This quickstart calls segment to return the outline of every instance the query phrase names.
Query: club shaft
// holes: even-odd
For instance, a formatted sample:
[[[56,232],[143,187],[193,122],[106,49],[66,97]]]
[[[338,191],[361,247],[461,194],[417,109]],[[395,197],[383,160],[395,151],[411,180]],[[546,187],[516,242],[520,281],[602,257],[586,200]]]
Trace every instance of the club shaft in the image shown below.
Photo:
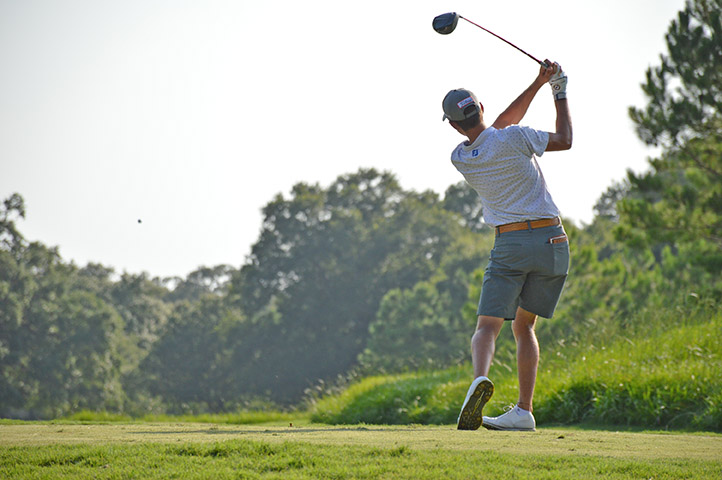
[[[459,14],[459,18],[461,18],[492,35],[498,38],[511,46],[515,48],[529,57],[539,64],[546,67],[547,65],[543,62],[538,59],[525,51],[519,47],[500,36],[478,24],[460,15]]]

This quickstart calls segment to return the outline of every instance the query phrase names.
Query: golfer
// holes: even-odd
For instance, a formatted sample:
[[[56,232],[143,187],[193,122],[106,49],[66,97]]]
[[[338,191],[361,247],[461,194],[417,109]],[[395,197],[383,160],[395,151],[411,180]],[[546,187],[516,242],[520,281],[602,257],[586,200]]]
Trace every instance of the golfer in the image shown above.
[[[537,316],[551,318],[563,288],[569,269],[569,245],[559,215],[559,210],[552,199],[536,159],[547,151],[568,150],[572,144],[572,127],[566,96],[567,77],[558,64],[546,60],[532,84],[488,127],[484,123],[482,106],[472,92],[463,89],[451,90],[443,100],[444,119],[448,119],[452,127],[469,139],[456,146],[451,158],[453,164],[481,197],[484,221],[496,228],[495,243],[484,275],[478,311],[478,323],[471,342],[472,361],[475,379],[469,388],[458,419],[458,429],[475,430],[482,425],[488,429],[534,431],[536,426],[532,404],[539,358],[539,348],[534,329]],[[514,408],[497,417],[482,417],[482,409],[493,393],[493,383],[487,378],[495,349],[495,342],[505,321],[510,319],[517,346],[519,398]],[[556,109],[556,132],[546,132],[518,125],[539,89],[547,82],[551,85]]]

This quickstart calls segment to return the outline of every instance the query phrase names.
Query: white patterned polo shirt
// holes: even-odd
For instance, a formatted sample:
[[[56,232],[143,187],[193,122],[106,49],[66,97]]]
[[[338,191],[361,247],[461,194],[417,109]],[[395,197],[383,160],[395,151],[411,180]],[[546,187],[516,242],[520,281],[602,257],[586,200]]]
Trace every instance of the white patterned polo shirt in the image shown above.
[[[527,127],[514,125],[501,129],[487,127],[473,143],[461,142],[452,153],[451,160],[453,164],[480,196],[482,204],[484,221],[493,226],[529,220],[555,217],[559,215],[559,211],[550,194],[536,158],[544,153],[549,139],[548,132],[540,131]]]

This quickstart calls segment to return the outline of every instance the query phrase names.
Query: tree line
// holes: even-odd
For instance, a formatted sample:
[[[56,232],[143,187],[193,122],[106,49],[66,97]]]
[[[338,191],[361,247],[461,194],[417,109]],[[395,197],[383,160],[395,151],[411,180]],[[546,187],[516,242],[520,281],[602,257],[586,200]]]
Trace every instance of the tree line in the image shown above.
[[[436,342],[435,353],[420,349],[412,359],[443,363],[462,354],[469,328],[459,309],[466,297],[469,274],[482,262],[483,247],[469,226],[478,220],[456,212],[476,200],[463,185],[452,186],[443,199],[430,192],[403,191],[392,174],[365,170],[340,177],[326,189],[317,185],[297,184],[288,199],[279,195],[265,206],[262,230],[247,262],[238,269],[225,265],[195,270],[183,279],[150,278],[147,274],[116,274],[112,269],[95,263],[80,267],[62,260],[56,249],[23,239],[16,222],[25,215],[23,198],[16,194],[5,200],[0,215],[0,298],[2,302],[0,393],[4,415],[53,416],[80,409],[140,410],[158,405],[166,411],[223,411],[268,398],[282,405],[296,402],[321,379],[331,380],[359,366],[393,366],[398,351],[387,348],[389,324],[378,322],[377,312],[401,307],[394,299],[413,289],[434,307],[419,324],[419,337]],[[383,313],[401,320],[404,311]]]
[[[25,239],[17,223],[26,215],[23,197],[17,193],[4,200],[0,212],[0,416],[46,419],[85,409],[142,414],[148,412],[220,412],[269,404],[288,406],[296,404],[322,383],[336,383],[352,374],[442,367],[466,360],[484,264],[494,235],[481,221],[481,206],[475,193],[463,183],[450,186],[443,195],[402,189],[393,173],[364,169],[340,176],[327,187],[299,182],[286,197],[280,193],[265,206],[259,237],[243,265],[202,267],[183,278],[157,278],[145,273],[119,273],[101,264],[76,265],[63,260],[55,248]],[[643,108],[629,108],[640,139],[663,150],[643,174],[630,173],[600,197],[592,224],[580,227],[567,222],[573,253],[571,278],[555,319],[540,324],[540,340],[575,339],[588,322],[623,321],[625,312],[644,304],[666,309],[691,295],[699,301],[718,302],[722,297],[722,83],[722,0],[696,0],[689,3],[671,24],[667,36],[668,54],[661,57],[661,65],[649,68],[643,88],[649,103]]]

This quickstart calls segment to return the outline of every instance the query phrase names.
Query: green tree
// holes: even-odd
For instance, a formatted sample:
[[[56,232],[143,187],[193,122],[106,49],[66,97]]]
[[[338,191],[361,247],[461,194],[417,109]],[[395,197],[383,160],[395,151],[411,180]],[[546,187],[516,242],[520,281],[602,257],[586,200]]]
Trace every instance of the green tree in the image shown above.
[[[0,410],[14,415],[52,417],[82,408],[100,408],[117,409],[122,406],[123,394],[119,379],[119,360],[116,347],[123,333],[123,324],[115,309],[91,292],[75,289],[76,267],[63,263],[56,250],[34,242],[25,246],[16,262],[5,262],[12,280],[3,289],[13,301],[3,305],[1,316],[3,336],[9,336],[3,343],[2,378],[3,401]],[[8,260],[8,252],[2,250],[0,257]]]
[[[459,215],[463,225],[473,231],[478,232],[492,229],[483,222],[483,212],[480,195],[466,182],[462,181],[448,187],[444,194],[443,207],[448,211],[453,212]]]
[[[712,135],[719,141],[722,97],[722,0],[688,0],[685,9],[679,12],[677,19],[672,21],[665,38],[669,55],[660,55],[661,64],[646,71],[646,83],[641,86],[649,101],[645,109],[630,107],[630,114],[637,127],[638,136],[649,145],[659,145],[668,150],[683,148],[691,140]],[[688,161],[716,175],[720,175],[720,169],[691,156]]]
[[[124,321],[126,334],[131,337],[141,350],[147,351],[163,331],[172,307],[162,300],[169,293],[159,279],[152,279],[145,273],[137,274],[123,273],[118,281],[113,282],[109,294],[109,301],[113,304]]]
[[[165,297],[163,300],[173,302],[182,300],[195,301],[199,300],[202,296],[209,294],[222,295],[227,292],[234,268],[228,265],[219,265],[212,267],[201,267],[188,274],[185,279],[179,278],[166,279],[176,284],[174,287]]]
[[[99,408],[118,409],[122,407],[123,393],[119,379],[120,360],[117,347],[123,336],[123,323],[113,306],[102,298],[102,289],[81,278],[76,266],[64,263],[55,248],[49,248],[38,242],[27,243],[15,224],[15,219],[24,217],[25,211],[22,196],[15,194],[3,202],[0,221],[0,414],[16,416],[54,416],[82,408]]]
[[[27,328],[23,331],[24,343],[28,348],[24,353],[22,362],[25,371],[21,381],[32,389],[25,406],[45,417],[54,417],[83,409],[106,410],[118,411],[122,409],[123,397],[117,351],[117,344],[123,329],[122,321],[115,310],[90,292],[76,291],[65,291],[58,299],[34,297],[33,306],[26,313]]]
[[[379,369],[386,371],[398,371],[410,368],[428,368],[445,366],[450,362],[464,357],[467,353],[470,330],[453,324],[458,317],[453,313],[459,308],[454,308],[447,294],[440,293],[433,282],[418,282],[412,289],[393,289],[384,296],[381,302],[377,318],[369,327],[370,336],[366,348],[360,358],[361,363],[368,368]]]
[[[474,281],[473,272],[480,268],[493,242],[493,235],[490,230],[485,235],[468,231],[459,234],[452,245],[445,251],[436,271],[428,278],[407,289],[392,289],[383,297],[375,319],[369,326],[369,340],[359,360],[364,371],[400,371],[412,368],[446,367],[468,357],[470,339],[476,323],[476,306],[471,312],[465,309],[470,283]]]
[[[642,87],[649,101],[645,108],[630,107],[630,116],[635,123],[639,137],[648,144],[662,147],[661,157],[650,161],[651,170],[641,174],[628,173],[629,193],[616,205],[620,218],[619,237],[638,245],[698,243],[710,269],[720,270],[722,264],[722,0],[692,0],[671,24],[666,37],[668,55],[661,55],[661,65],[647,69],[646,82]]]
[[[23,313],[28,304],[36,287],[31,275],[23,266],[23,251],[26,247],[27,243],[15,225],[16,220],[25,216],[24,201],[20,195],[14,194],[4,201],[0,210],[0,400],[0,414],[19,408],[24,404],[24,396],[18,380],[21,345],[19,332],[23,323]]]
[[[231,383],[235,375],[225,367],[229,365],[225,359],[229,354],[226,346],[233,340],[226,335],[240,319],[237,311],[230,310],[225,306],[222,298],[214,295],[206,295],[194,303],[184,302],[178,304],[169,319],[163,334],[153,345],[149,355],[143,360],[139,370],[144,388],[153,395],[158,395],[173,413],[195,413],[207,411],[217,412],[230,409],[237,405],[236,389]]]
[[[402,190],[393,175],[372,170],[362,170],[354,174],[341,176],[325,190],[317,185],[297,184],[290,199],[278,196],[264,208],[264,224],[259,240],[253,247],[249,261],[234,278],[230,293],[238,302],[252,327],[244,333],[244,342],[253,344],[253,348],[239,349],[247,354],[238,360],[250,376],[238,381],[254,387],[259,394],[272,390],[281,402],[297,400],[304,390],[320,379],[333,379],[356,365],[358,354],[365,348],[369,333],[369,324],[375,317],[383,296],[393,288],[407,289],[435,273],[445,253],[464,229],[457,217],[443,208],[437,196],[431,192],[417,193]]]
[[[16,227],[15,222],[18,218],[25,218],[25,210],[24,199],[19,194],[15,193],[3,201],[3,207],[0,211],[0,248],[7,251],[16,251],[22,248],[25,244],[24,239]]]

